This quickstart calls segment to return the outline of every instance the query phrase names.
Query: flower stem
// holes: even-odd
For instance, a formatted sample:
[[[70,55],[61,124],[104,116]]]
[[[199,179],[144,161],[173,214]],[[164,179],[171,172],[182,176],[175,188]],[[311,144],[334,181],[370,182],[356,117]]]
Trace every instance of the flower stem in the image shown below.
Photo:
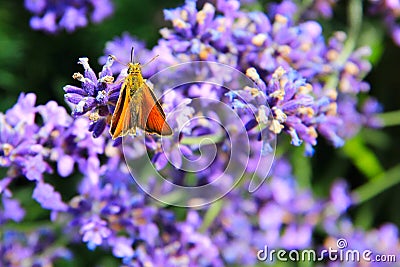
[[[359,187],[352,192],[352,196],[354,200],[354,204],[357,205],[362,203],[376,196],[384,191],[389,188],[399,183],[400,183],[400,164],[399,164],[384,173],[377,176],[369,182]]]
[[[309,9],[310,9],[312,5],[315,2],[312,0],[304,0],[300,1],[297,1],[296,3],[298,7],[298,10],[294,16],[293,20],[296,22],[298,22],[301,16],[302,15]]]
[[[380,114],[379,113],[379,117],[383,122],[383,126],[386,127],[391,126],[395,126],[400,125],[400,110],[396,110],[398,111],[392,111]]]
[[[205,214],[203,223],[200,228],[199,231],[204,233],[209,227],[213,222],[217,216],[220,212],[222,208],[224,201],[221,199],[220,199],[211,204],[211,205]]]
[[[201,143],[202,145],[206,145],[218,143],[225,139],[225,133],[223,132],[218,132],[218,133],[206,135],[198,136],[185,136],[185,137],[181,139],[180,143],[182,144],[189,145],[197,145]]]
[[[335,65],[343,66],[348,59],[351,54],[354,50],[357,42],[362,25],[362,11],[363,9],[362,0],[350,0],[347,9],[349,29],[348,30],[348,37],[340,54],[336,61]],[[335,73],[331,74],[323,87],[327,89],[337,88],[339,81],[339,73]]]
[[[362,0],[350,0],[348,5],[347,12],[349,20],[349,24],[348,37],[346,42],[345,42],[343,50],[338,59],[338,62],[341,66],[345,63],[350,55],[354,51],[358,39],[362,24],[362,11],[363,9]]]

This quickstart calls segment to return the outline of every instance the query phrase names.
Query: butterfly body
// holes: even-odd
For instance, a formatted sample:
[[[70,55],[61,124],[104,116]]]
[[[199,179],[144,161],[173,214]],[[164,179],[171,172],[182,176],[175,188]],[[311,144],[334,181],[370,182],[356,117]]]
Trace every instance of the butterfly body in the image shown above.
[[[128,134],[132,135],[136,135],[136,128],[139,128],[150,134],[167,135],[172,135],[172,130],[166,121],[166,116],[161,106],[153,92],[146,83],[141,71],[141,65],[138,63],[128,63],[127,75],[122,85],[121,84],[120,94],[111,120],[110,133],[113,139],[124,136]]]

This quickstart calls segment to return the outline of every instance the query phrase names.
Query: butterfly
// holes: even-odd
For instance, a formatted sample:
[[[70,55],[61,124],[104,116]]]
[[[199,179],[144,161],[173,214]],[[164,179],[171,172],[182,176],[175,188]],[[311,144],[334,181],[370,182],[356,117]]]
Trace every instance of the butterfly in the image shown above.
[[[132,135],[136,135],[136,129],[139,128],[150,134],[155,134],[163,136],[172,135],[172,129],[166,121],[166,116],[152,89],[147,85],[145,80],[142,75],[142,67],[140,63],[133,63],[133,49],[132,47],[131,56],[131,62],[127,64],[127,75],[122,83],[118,100],[111,119],[110,129],[109,131],[113,139],[124,136],[128,134]]]

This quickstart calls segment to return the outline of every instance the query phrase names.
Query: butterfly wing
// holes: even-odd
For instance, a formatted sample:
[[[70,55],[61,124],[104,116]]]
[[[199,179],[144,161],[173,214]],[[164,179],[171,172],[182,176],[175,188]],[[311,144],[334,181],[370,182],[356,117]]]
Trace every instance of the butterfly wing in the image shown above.
[[[137,122],[137,126],[144,130],[148,133],[152,134],[165,135],[172,135],[172,130],[166,121],[166,117],[164,112],[160,104],[155,96],[153,92],[145,82],[142,87],[136,92],[133,98],[141,98],[137,100],[131,102],[135,102],[140,103],[137,105],[138,113]]]
[[[130,110],[130,105],[131,99],[128,86],[125,81],[121,87],[120,93],[111,121],[110,129],[109,131],[113,139],[124,136],[129,133],[129,129],[136,125],[131,125],[131,121],[132,113]]]

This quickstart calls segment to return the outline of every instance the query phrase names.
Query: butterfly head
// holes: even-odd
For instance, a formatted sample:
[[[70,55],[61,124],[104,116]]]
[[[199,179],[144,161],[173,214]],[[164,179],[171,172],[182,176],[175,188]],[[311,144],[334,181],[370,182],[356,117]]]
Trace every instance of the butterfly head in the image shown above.
[[[127,73],[130,74],[137,74],[135,75],[141,74],[141,67],[140,63],[128,63],[128,68]]]

